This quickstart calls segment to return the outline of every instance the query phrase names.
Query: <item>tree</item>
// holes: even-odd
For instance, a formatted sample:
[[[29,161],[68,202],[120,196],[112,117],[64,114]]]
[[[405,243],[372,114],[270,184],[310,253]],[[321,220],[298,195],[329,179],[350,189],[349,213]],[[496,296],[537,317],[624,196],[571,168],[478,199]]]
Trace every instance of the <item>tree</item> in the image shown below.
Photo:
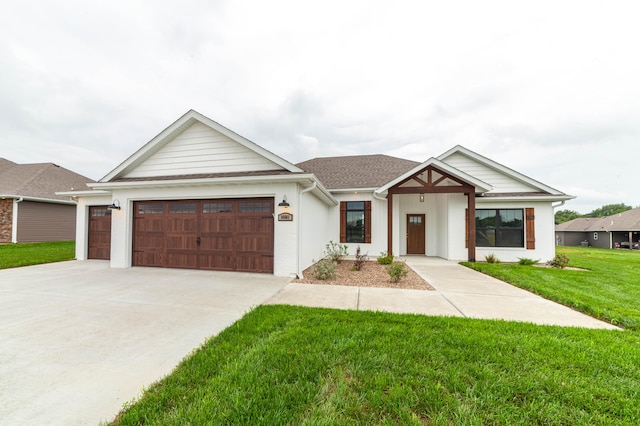
[[[617,204],[611,204],[605,205],[597,209],[595,209],[591,212],[583,216],[584,217],[594,218],[605,217],[609,216],[626,211],[632,209],[632,207],[627,205],[623,203]]]
[[[571,210],[560,210],[555,213],[555,224],[560,224],[577,218],[582,217],[582,215],[575,211]]]

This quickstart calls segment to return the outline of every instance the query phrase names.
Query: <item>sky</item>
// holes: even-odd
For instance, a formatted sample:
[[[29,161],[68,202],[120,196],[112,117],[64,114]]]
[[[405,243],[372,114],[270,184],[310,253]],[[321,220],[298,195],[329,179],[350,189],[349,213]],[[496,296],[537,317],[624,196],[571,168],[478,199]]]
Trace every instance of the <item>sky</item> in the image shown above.
[[[53,162],[97,181],[190,109],[194,109],[294,164],[315,157],[368,154],[386,154],[419,161],[438,156],[458,144],[575,197],[561,208],[586,213],[605,204],[622,203],[640,207],[637,170],[640,162],[640,43],[639,6],[632,1],[383,1],[335,0],[206,1],[71,0],[45,1],[22,0],[3,4],[0,16],[0,156],[18,163]]]

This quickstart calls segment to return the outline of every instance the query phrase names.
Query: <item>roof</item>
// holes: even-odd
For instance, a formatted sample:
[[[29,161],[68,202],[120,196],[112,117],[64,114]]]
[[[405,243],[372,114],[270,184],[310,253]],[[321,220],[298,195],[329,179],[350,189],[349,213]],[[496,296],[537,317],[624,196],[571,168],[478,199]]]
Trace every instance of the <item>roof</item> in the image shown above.
[[[373,155],[344,156],[336,157],[321,157],[312,159],[296,164],[300,169],[314,174],[329,190],[350,189],[365,189],[378,188],[384,185],[411,170],[421,163],[387,155]]]
[[[95,181],[52,163],[18,164],[0,157],[0,196],[7,197],[20,197],[45,200],[54,200],[69,201],[69,197],[56,195],[56,192],[74,190],[88,190],[86,183]]]
[[[602,218],[579,218],[557,225],[556,226],[556,231],[561,232],[565,231],[570,232],[586,232],[609,231],[623,232],[632,231],[640,231],[640,208],[636,208],[627,211]]]

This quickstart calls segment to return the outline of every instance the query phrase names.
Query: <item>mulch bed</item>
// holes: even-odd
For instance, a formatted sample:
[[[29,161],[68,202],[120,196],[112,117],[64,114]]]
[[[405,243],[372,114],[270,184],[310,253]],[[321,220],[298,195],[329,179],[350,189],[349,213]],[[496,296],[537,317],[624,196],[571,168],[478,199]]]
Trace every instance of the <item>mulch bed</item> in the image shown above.
[[[354,260],[344,260],[337,265],[335,276],[326,280],[322,280],[314,278],[312,273],[314,265],[303,271],[304,279],[296,279],[291,282],[295,283],[316,284],[366,287],[391,288],[429,290],[435,290],[413,270],[407,266],[409,274],[398,283],[392,283],[387,272],[388,265],[382,265],[375,261],[367,261],[359,272],[353,269],[354,264]]]

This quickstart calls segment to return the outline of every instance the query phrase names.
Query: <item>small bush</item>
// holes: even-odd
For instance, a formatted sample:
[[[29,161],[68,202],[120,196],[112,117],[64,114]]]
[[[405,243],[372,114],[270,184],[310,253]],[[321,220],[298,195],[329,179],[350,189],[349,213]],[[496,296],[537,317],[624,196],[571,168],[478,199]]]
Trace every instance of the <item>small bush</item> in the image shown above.
[[[337,267],[337,263],[328,258],[325,258],[315,264],[311,272],[314,278],[324,280],[334,277]]]
[[[381,252],[381,256],[377,258],[378,263],[382,264],[383,265],[388,265],[393,263],[394,257],[392,254],[388,254],[387,252]]]
[[[494,264],[495,263],[500,263],[500,260],[494,255],[496,254],[485,255],[485,261],[488,263]]]
[[[397,283],[403,278],[407,276],[409,271],[406,268],[404,262],[393,262],[387,269],[387,271],[390,276],[392,283]]]
[[[328,244],[325,245],[325,255],[329,257],[333,262],[340,263],[343,259],[348,253],[347,245],[343,244],[336,243],[331,240]]]
[[[521,265],[526,266],[530,266],[539,263],[539,259],[537,260],[535,260],[527,258],[517,258],[519,259],[518,264]]]
[[[356,250],[355,257],[354,265],[353,269],[357,271],[360,271],[364,265],[364,263],[368,260],[368,256],[365,252],[365,254],[361,254],[361,249],[359,245]]]
[[[568,266],[569,262],[569,258],[564,254],[557,254],[553,259],[547,262],[547,264],[555,268],[558,268],[563,269]]]

